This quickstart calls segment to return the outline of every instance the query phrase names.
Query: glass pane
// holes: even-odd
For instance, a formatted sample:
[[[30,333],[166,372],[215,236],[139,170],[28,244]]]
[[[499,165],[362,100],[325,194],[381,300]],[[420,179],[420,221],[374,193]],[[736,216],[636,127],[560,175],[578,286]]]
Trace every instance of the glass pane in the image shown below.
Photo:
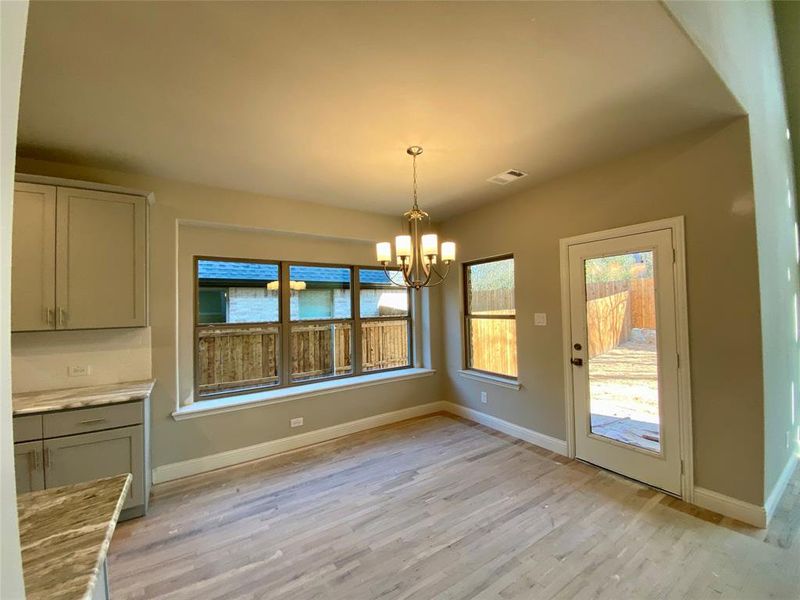
[[[517,358],[516,325],[515,319],[503,319],[482,318],[478,319],[469,319],[469,347],[470,368],[512,377],[517,377]]]
[[[222,393],[239,392],[279,384],[279,353],[280,343],[279,326],[271,325],[263,327],[208,327],[198,328],[198,359],[197,370],[198,392],[201,398]]]
[[[225,260],[197,260],[198,282],[198,324],[279,322],[278,264],[269,263],[225,261]]]
[[[291,382],[297,382],[339,376],[352,373],[352,328],[350,323],[330,323],[326,324],[292,325],[291,330]]]
[[[290,307],[290,317],[292,321],[334,319],[351,319],[351,270],[347,268],[292,265],[289,273],[291,294]]]
[[[500,260],[467,266],[466,271],[467,305],[467,312],[471,315],[515,315],[514,292],[514,258]]]
[[[656,452],[660,451],[660,436],[654,276],[652,251],[612,256],[585,260],[590,405],[592,433]]]
[[[362,318],[407,316],[409,311],[409,294],[407,288],[400,288],[393,284],[385,272],[381,269],[360,269],[359,273],[360,289],[360,314]],[[398,282],[403,279],[398,271],[390,271],[393,280]]]
[[[361,323],[362,335],[362,368],[363,372],[409,366],[409,348],[408,339],[409,321],[405,320],[380,320],[366,321]]]

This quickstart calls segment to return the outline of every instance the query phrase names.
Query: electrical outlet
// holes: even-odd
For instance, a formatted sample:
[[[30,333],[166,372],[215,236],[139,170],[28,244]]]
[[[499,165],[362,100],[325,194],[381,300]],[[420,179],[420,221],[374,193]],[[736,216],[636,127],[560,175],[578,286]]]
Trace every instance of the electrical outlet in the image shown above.
[[[546,313],[534,313],[534,326],[547,326],[547,317]]]
[[[68,367],[68,377],[80,377],[87,376],[91,374],[91,365],[72,365]]]
[[[290,425],[292,428],[299,427],[303,426],[304,422],[304,418],[302,417],[298,417],[296,418],[292,418],[290,421]]]
[[[480,401],[484,404],[487,404],[488,400],[488,397],[487,392],[483,391],[481,391]]]

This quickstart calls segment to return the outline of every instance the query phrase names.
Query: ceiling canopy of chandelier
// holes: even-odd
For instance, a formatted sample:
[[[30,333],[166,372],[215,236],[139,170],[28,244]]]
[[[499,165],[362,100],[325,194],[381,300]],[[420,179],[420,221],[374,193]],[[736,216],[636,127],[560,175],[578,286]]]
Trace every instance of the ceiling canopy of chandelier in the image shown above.
[[[412,156],[413,179],[413,204],[411,210],[403,214],[408,223],[408,234],[396,236],[394,252],[402,275],[402,282],[390,274],[387,267],[392,263],[392,246],[390,242],[380,242],[376,244],[377,259],[383,266],[391,282],[398,286],[419,289],[441,284],[448,275],[450,263],[455,260],[456,243],[449,241],[443,242],[440,249],[437,233],[424,233],[425,228],[430,226],[430,216],[419,208],[417,197],[416,159],[424,151],[419,145],[407,148],[407,153]],[[443,273],[438,269],[438,262],[444,265]]]

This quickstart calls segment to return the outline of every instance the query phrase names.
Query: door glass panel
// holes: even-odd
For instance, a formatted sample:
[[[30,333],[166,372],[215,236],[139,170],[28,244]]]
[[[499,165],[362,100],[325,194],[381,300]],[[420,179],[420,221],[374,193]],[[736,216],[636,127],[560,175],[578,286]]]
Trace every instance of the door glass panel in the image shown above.
[[[655,295],[652,250],[585,260],[586,301],[586,315],[588,342],[588,368],[590,403],[590,427],[593,434],[656,452],[661,451],[661,435],[658,386]]]

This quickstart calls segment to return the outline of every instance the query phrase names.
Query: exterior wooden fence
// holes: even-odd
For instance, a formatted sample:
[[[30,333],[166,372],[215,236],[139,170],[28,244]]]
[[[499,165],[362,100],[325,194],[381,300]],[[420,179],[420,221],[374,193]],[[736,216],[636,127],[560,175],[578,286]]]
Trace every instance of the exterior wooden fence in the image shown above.
[[[315,378],[326,375],[344,374],[352,371],[352,326],[348,323],[338,323],[336,324],[320,324],[298,325],[292,326],[291,341],[291,378],[294,382]]]
[[[278,383],[279,329],[275,325],[266,327],[203,328],[198,331],[197,366],[198,390],[200,397],[235,389],[240,390]]]
[[[587,309],[587,324],[590,358],[609,351],[629,339],[632,328],[651,329],[656,328],[654,280],[651,278],[609,282],[587,283],[586,287]]]
[[[471,367],[479,370],[516,377],[518,372],[517,365],[516,319],[490,319],[472,318],[469,325]]]
[[[201,397],[232,391],[240,391],[279,383],[280,334],[278,325],[253,327],[203,327],[198,330],[197,366],[198,392]],[[292,325],[291,354],[291,377],[294,382],[315,378],[320,376],[352,372],[352,327],[350,323]],[[406,319],[381,321],[363,321],[362,326],[362,358],[364,372],[409,365],[408,326]]]
[[[407,366],[409,362],[409,353],[408,324],[407,320],[400,320],[378,321],[362,321],[362,359],[363,371],[370,371]]]

